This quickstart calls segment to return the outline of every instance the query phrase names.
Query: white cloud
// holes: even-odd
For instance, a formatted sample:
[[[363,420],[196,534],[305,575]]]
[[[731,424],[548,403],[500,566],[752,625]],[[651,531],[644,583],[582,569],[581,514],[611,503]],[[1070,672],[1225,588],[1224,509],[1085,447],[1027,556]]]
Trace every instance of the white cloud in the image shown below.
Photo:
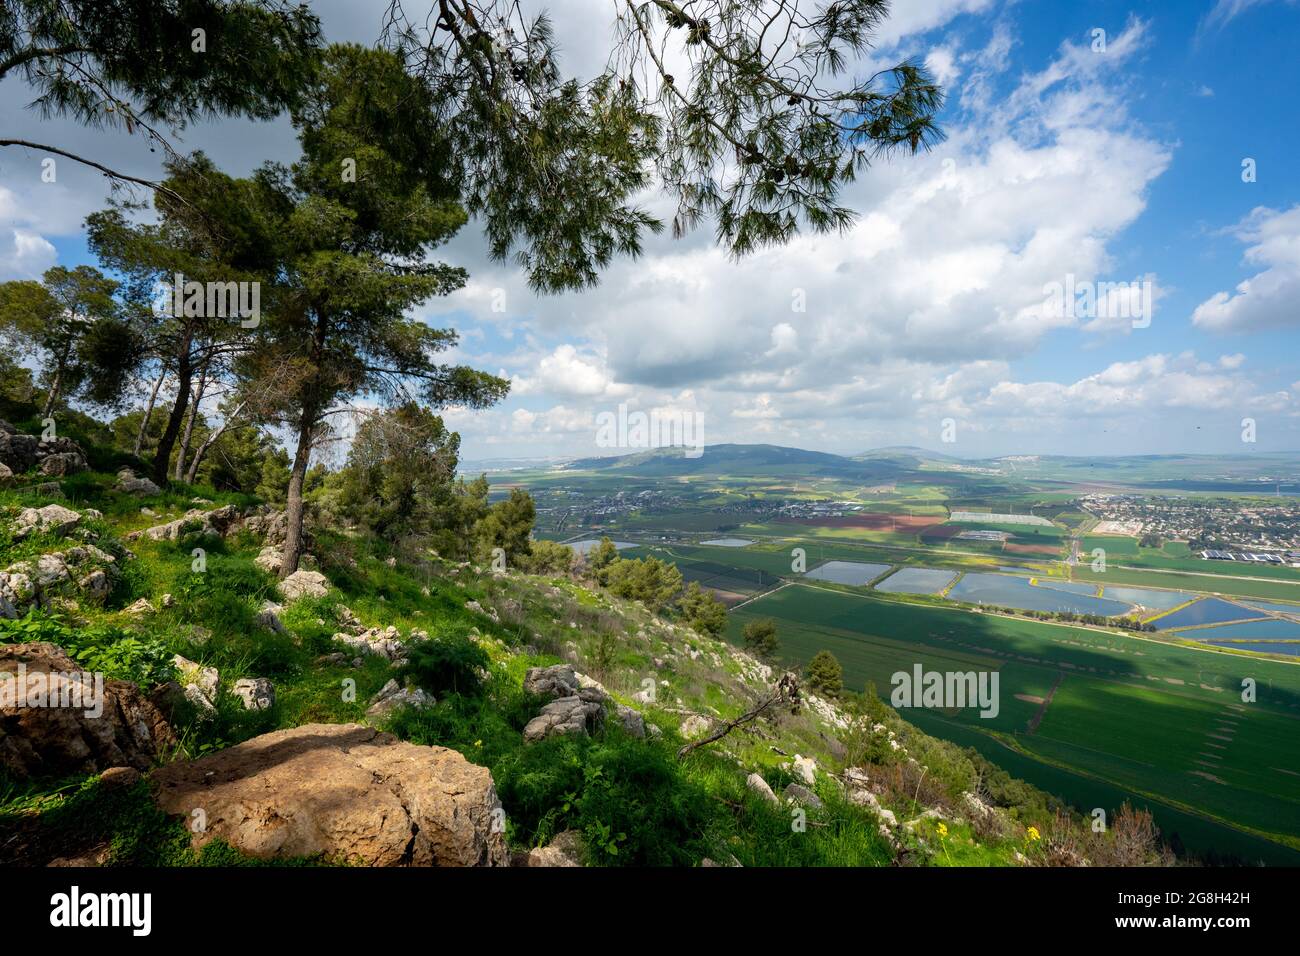
[[[1300,299],[1300,204],[1284,212],[1258,207],[1231,231],[1241,242],[1250,244],[1244,255],[1245,262],[1263,269],[1237,285],[1232,293],[1221,290],[1199,305],[1193,312],[1193,324],[1211,331],[1230,332],[1295,325],[1300,317],[1295,305]]]

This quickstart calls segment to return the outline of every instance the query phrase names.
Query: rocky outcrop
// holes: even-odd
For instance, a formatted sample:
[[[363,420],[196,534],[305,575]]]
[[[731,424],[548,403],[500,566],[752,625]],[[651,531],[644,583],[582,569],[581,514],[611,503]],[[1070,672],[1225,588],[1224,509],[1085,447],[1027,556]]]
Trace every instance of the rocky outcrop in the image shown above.
[[[55,536],[63,536],[73,529],[81,521],[82,515],[77,512],[57,504],[50,504],[38,509],[34,508],[26,508],[21,511],[13,523],[11,532],[15,540],[20,540],[32,534],[51,534]]]
[[[551,699],[524,728],[524,739],[531,741],[540,740],[555,734],[592,733],[603,726],[607,712],[611,710],[624,732],[636,737],[661,736],[659,728],[646,722],[642,714],[633,708],[617,703],[597,681],[577,672],[569,665],[555,665],[548,667],[530,668],[525,675],[523,686],[525,693]]]
[[[431,706],[437,702],[434,696],[419,688],[409,687],[403,688],[396,679],[390,679],[372,699],[366,712],[367,717],[382,718],[389,716],[392,712],[402,707],[411,707],[422,708]]]
[[[146,495],[152,495],[160,493],[161,489],[150,478],[136,476],[130,468],[124,468],[117,473],[118,481],[115,487],[118,491],[135,494]]]
[[[177,743],[161,712],[129,681],[103,680],[101,697],[96,691],[97,684],[64,650],[46,642],[0,646],[0,768],[17,777],[94,773],[123,765],[145,770]]]
[[[268,600],[264,602],[255,619],[257,624],[277,634],[285,635],[289,632],[281,620],[282,606]]]
[[[196,848],[220,838],[240,851],[262,859],[317,856],[375,866],[505,866],[510,862],[504,836],[504,815],[489,770],[469,763],[454,750],[410,744],[358,724],[313,724],[263,735],[195,761],[178,761],[153,773],[158,803],[166,812],[184,817],[194,831],[191,840]]]
[[[556,734],[588,734],[602,727],[605,714],[605,695],[594,689],[583,689],[577,695],[558,698],[545,705],[537,716],[528,722],[523,731],[524,738],[529,741],[537,741]]]
[[[213,510],[191,509],[178,519],[127,534],[125,540],[135,540],[142,537],[152,540],[178,540],[185,535],[193,533],[222,537],[239,521],[240,513],[235,505],[228,505]]]
[[[76,545],[64,551],[43,554],[35,559],[17,562],[0,572],[0,617],[15,618],[33,605],[48,606],[59,591],[71,582],[88,598],[94,601],[102,601],[108,594],[117,575],[116,558],[93,545]]]
[[[379,656],[394,662],[404,661],[406,656],[406,648],[396,627],[390,626],[384,629],[376,628],[364,630],[361,634],[340,632],[333,635],[333,639],[362,654]],[[412,631],[412,637],[418,639],[424,632]]]
[[[37,469],[41,475],[60,477],[85,470],[87,466],[85,454],[77,443],[65,437],[57,437],[46,439],[21,433],[8,422],[0,421],[0,463],[13,475]]]
[[[219,684],[219,671],[213,667],[205,667],[178,654],[173,656],[173,661],[179,673],[184,698],[190,702],[200,717],[211,717],[216,715],[216,700]]]

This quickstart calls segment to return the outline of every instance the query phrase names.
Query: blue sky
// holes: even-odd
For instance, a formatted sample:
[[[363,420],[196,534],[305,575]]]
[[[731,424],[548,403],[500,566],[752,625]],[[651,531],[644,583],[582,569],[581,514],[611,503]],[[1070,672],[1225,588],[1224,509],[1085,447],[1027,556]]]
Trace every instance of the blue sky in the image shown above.
[[[845,194],[860,219],[845,237],[806,237],[735,264],[714,247],[708,226],[683,240],[652,239],[641,261],[614,263],[596,290],[538,299],[516,269],[489,261],[474,222],[440,254],[470,270],[467,289],[421,308],[421,318],[463,332],[458,358],[512,378],[512,396],[489,412],[447,411],[468,458],[594,455],[597,417],[618,407],[700,416],[707,441],[758,441],[843,452],[894,444],[919,444],[960,456],[1300,450],[1300,310],[1300,132],[1293,92],[1300,87],[1300,4],[1278,0],[1189,0],[1172,3],[915,0],[900,4],[862,70],[914,57],[927,61],[949,91],[943,122],[949,140],[931,155],[881,163]],[[0,279],[35,274],[50,264],[85,261],[79,221],[104,200],[103,181],[69,169],[55,189],[39,183],[37,155],[0,154]],[[1065,317],[1043,310],[1044,287],[1069,275],[1076,283],[1150,280],[1156,311],[1145,328],[1109,315]],[[288,125],[226,121],[191,130],[184,145],[203,148],[233,173],[295,153]],[[609,14],[601,0],[550,3],[569,67],[582,75],[599,68],[608,52],[607,34],[590,26]],[[22,107],[24,91],[11,81],[0,86],[0,124],[37,139],[81,141],[134,169],[150,169],[139,148],[60,126],[57,139]],[[315,3],[331,39],[374,41],[382,2]],[[666,218],[672,203],[652,192],[643,203]],[[1256,443],[1241,442],[1241,421],[1256,421]],[[1256,162],[1256,182],[1242,182],[1242,160]],[[1094,49],[1097,29],[1105,30],[1105,49]]]

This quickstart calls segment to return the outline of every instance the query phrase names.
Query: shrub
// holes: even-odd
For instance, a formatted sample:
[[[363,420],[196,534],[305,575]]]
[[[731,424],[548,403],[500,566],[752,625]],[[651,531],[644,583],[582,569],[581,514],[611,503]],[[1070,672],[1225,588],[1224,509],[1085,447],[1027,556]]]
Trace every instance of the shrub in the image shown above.
[[[482,679],[479,673],[489,666],[490,660],[486,652],[467,636],[458,635],[421,641],[410,648],[407,662],[399,671],[399,678],[410,678],[420,687],[438,697],[448,693],[470,696],[482,693]]]

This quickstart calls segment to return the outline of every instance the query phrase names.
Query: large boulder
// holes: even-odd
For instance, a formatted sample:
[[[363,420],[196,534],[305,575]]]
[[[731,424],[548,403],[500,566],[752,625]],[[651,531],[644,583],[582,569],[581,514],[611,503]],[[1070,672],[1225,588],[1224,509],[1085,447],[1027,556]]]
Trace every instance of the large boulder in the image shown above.
[[[324,575],[317,571],[299,570],[278,582],[279,591],[288,603],[303,597],[323,597],[328,593],[329,581]]]
[[[318,856],[376,866],[505,866],[509,860],[504,834],[504,815],[489,770],[470,763],[454,750],[400,742],[393,736],[356,724],[312,724],[266,734],[194,761],[178,761],[153,773],[158,802],[164,811],[184,817],[190,824],[195,848],[219,838],[243,852],[262,859]]]
[[[0,421],[0,461],[15,474],[20,474],[28,471],[37,465],[40,442],[37,437],[20,433],[8,422]]]
[[[12,534],[15,539],[21,539],[33,534],[49,533],[58,536],[65,534],[76,526],[83,516],[77,512],[57,504],[50,504],[38,509],[25,507],[19,514],[12,525]]]
[[[50,477],[62,477],[86,470],[87,463],[83,455],[79,451],[51,453],[42,458],[39,467],[39,474]]]
[[[561,697],[575,696],[583,687],[575,670],[567,665],[555,665],[547,667],[536,667],[528,669],[523,680],[523,690],[529,694],[553,699]]]
[[[118,481],[115,487],[118,491],[135,494],[148,495],[160,494],[161,490],[150,478],[136,476],[130,468],[123,468],[118,474]]]
[[[553,735],[566,734],[587,734],[593,732],[601,726],[604,720],[606,696],[593,689],[583,689],[576,695],[558,698],[548,703],[524,728],[523,735],[526,741],[537,741]]]
[[[0,768],[17,777],[96,773],[112,767],[131,766],[144,771],[177,743],[161,712],[130,681],[106,680],[101,685],[62,649],[47,642],[0,646]]]

